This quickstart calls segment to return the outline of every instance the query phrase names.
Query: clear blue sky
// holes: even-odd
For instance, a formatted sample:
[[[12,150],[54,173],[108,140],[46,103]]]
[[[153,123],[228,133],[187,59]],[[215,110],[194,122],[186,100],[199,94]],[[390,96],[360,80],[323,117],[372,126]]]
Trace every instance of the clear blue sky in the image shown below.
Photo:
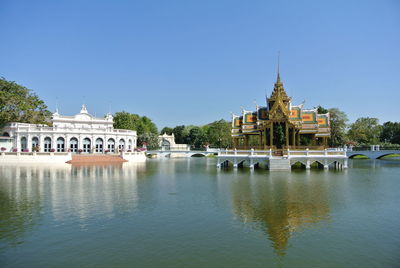
[[[379,117],[380,121],[399,121],[400,86],[400,0],[354,1],[231,1],[206,0],[196,1],[97,1],[36,1],[0,0],[0,75],[32,89],[54,110],[57,100],[61,114],[76,114],[84,101],[91,113],[99,116],[108,112],[110,104],[112,113],[122,110],[148,116],[155,121],[159,128],[184,124],[203,124],[223,118],[230,121],[230,112],[240,113],[240,107],[254,110],[254,101],[261,105],[265,103],[265,93],[270,94],[276,78],[277,51],[281,51],[281,76],[285,87],[295,104],[305,101],[308,108],[317,106],[336,107],[346,112],[352,121],[361,116]]]

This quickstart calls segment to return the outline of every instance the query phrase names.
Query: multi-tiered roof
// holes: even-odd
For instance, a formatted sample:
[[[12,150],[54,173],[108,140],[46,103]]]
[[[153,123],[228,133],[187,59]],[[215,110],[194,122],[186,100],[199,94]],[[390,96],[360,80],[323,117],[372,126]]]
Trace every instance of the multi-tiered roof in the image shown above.
[[[315,134],[315,138],[322,137],[330,137],[330,132],[329,113],[323,114],[318,113],[317,108],[311,109],[304,109],[302,104],[295,106],[292,105],[291,99],[286,93],[278,71],[277,79],[272,93],[270,97],[266,99],[266,106],[262,107],[257,105],[255,111],[242,110],[242,116],[233,115],[232,122],[232,137],[239,137],[247,135],[260,135],[260,132],[268,125],[275,122],[286,122],[293,128],[297,130],[299,134]]]

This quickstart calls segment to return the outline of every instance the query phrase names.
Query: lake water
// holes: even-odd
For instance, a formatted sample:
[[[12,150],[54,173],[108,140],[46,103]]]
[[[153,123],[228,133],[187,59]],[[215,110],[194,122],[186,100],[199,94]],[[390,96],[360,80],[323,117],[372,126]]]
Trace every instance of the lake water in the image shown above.
[[[204,158],[150,160],[142,164],[126,164],[110,166],[71,166],[66,164],[55,166],[38,165],[0,166],[0,267],[226,267],[400,267],[400,160],[350,160],[350,168],[344,171],[326,170],[301,170],[274,172],[258,169],[252,172],[247,168],[236,170],[216,170],[216,159]]]

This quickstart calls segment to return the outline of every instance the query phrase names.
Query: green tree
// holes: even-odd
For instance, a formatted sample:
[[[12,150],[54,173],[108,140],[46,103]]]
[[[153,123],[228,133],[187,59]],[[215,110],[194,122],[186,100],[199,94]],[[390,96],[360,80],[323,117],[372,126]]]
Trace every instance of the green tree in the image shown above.
[[[160,133],[162,136],[165,132],[167,135],[171,135],[173,132],[173,128],[168,127],[164,127],[160,132]]]
[[[175,142],[178,144],[182,144],[186,143],[187,139],[185,138],[187,138],[184,132],[185,128],[184,124],[179,126],[175,126],[177,127],[173,128],[173,132],[175,137]]]
[[[203,130],[202,128],[195,126],[190,129],[189,136],[188,135],[189,140],[188,143],[196,148],[202,148],[207,141],[206,140],[206,135]]]
[[[143,147],[145,144],[147,148],[149,150],[159,149],[158,140],[158,135],[153,133],[146,133],[138,135],[138,145],[139,147]]]
[[[49,124],[49,121],[51,114],[44,102],[34,93],[29,89],[14,82],[8,81],[4,78],[0,78],[0,127],[9,122],[19,122],[32,123],[36,124],[41,123]]]
[[[382,126],[382,131],[380,135],[380,141],[385,143],[400,144],[400,123],[398,122],[392,122],[388,121],[390,122],[385,122]]]
[[[204,127],[204,131],[206,134],[206,142],[212,147],[222,148],[226,148],[231,147],[232,142],[231,133],[231,123],[221,119],[221,120],[216,121],[209,124]]]
[[[132,114],[124,111],[120,112],[115,113],[114,118],[114,125],[113,123],[114,128],[121,129],[128,129],[137,131],[137,135],[147,134],[151,133],[157,135],[158,131],[156,126],[152,120],[145,116],[142,117],[136,114]]]
[[[320,114],[325,114],[329,112],[329,110],[319,105],[317,108],[317,112]]]
[[[140,118],[135,118],[134,115],[124,111],[120,112],[115,113],[113,120],[114,122],[113,126],[118,129],[122,129],[137,130],[136,125],[137,127],[137,120]]]
[[[330,120],[331,136],[329,141],[329,145],[332,146],[340,146],[345,144],[346,140],[346,133],[348,118],[346,114],[342,111],[341,111],[337,108],[332,108],[328,110],[329,112]]]
[[[348,134],[349,138],[353,141],[360,145],[366,145],[375,144],[379,143],[379,139],[381,132],[381,127],[379,124],[379,120],[376,118],[363,117],[357,119],[350,127]]]
[[[149,118],[145,116],[144,116],[140,118],[140,124],[143,129],[142,133],[150,133],[158,135],[158,130],[154,122]]]

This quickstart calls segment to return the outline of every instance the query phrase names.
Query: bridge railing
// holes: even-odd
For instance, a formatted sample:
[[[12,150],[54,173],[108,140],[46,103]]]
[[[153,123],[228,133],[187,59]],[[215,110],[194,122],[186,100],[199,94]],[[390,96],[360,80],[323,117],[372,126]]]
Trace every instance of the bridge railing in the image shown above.
[[[322,150],[308,150],[310,149],[302,150],[271,150],[273,149],[267,150],[255,150],[253,149],[249,150],[225,149],[221,149],[218,153],[219,156],[268,156],[270,157],[280,155],[278,156],[297,157],[301,157],[324,156],[328,156],[332,157],[337,156],[346,156],[346,151],[342,150],[330,150],[326,149]]]

